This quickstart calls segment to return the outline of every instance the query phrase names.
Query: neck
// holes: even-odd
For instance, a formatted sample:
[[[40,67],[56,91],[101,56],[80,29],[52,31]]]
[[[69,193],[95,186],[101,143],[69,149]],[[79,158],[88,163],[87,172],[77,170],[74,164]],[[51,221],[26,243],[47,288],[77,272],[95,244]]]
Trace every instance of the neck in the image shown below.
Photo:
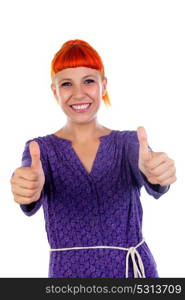
[[[80,143],[84,143],[88,141],[96,140],[100,134],[104,131],[105,131],[105,127],[104,127],[97,122],[91,122],[83,124],[79,124],[73,123],[68,122],[62,129],[63,133],[69,137],[74,142]]]

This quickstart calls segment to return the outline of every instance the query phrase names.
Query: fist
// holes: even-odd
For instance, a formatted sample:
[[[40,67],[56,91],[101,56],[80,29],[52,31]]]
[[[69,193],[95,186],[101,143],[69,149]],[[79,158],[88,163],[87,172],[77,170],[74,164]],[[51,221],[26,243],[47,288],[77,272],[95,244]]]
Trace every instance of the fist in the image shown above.
[[[45,182],[45,176],[43,171],[42,164],[40,158],[40,151],[38,143],[36,141],[32,141],[29,145],[29,147],[31,158],[31,166],[29,167],[21,167],[16,169],[11,179],[10,180],[11,186],[11,190],[13,194],[15,202],[19,203],[20,204],[29,204],[38,200],[39,200],[43,186]]]
[[[169,158],[167,154],[163,152],[150,152],[148,148],[147,135],[145,130],[144,127],[138,127],[137,130],[137,134],[139,142],[139,160],[138,165],[140,170],[146,177],[151,184],[159,184],[162,186],[166,186],[176,181],[176,170],[173,159]]]

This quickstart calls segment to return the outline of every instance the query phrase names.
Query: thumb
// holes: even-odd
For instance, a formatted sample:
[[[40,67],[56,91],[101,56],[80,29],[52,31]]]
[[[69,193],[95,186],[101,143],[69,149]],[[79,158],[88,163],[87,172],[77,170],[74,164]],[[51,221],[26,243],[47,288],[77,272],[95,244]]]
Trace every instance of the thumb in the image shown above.
[[[149,160],[151,157],[151,153],[148,148],[147,135],[145,128],[141,126],[140,125],[137,129],[137,133],[140,146],[139,147],[139,157],[143,159],[144,160]]]
[[[29,148],[32,162],[31,163],[31,167],[35,169],[37,169],[41,167],[40,154],[40,150],[39,145],[36,141],[32,141],[29,145]]]

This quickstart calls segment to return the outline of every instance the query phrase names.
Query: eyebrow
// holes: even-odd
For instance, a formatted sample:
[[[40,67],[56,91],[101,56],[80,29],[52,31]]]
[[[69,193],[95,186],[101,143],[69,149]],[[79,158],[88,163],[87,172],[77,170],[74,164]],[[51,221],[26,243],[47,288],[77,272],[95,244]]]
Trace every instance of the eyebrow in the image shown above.
[[[89,75],[85,75],[87,76],[82,77],[82,79],[89,77],[95,77],[96,79],[96,76],[91,74]],[[59,79],[59,81],[67,80],[71,80],[71,78],[63,78]]]

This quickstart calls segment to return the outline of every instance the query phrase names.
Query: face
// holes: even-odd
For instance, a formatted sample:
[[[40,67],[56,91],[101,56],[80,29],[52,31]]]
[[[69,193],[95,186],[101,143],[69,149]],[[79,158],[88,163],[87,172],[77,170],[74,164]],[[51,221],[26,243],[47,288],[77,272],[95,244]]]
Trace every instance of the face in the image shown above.
[[[95,118],[98,110],[102,102],[102,96],[104,96],[106,92],[107,79],[105,76],[102,81],[101,74],[98,70],[90,68],[84,67],[78,67],[76,68],[71,68],[65,69],[57,73],[54,78],[51,88],[58,103],[62,109],[69,119],[80,123],[84,122],[89,121]],[[90,104],[86,109],[85,103]],[[71,105],[80,105],[73,108]],[[81,107],[82,103],[85,106]]]

